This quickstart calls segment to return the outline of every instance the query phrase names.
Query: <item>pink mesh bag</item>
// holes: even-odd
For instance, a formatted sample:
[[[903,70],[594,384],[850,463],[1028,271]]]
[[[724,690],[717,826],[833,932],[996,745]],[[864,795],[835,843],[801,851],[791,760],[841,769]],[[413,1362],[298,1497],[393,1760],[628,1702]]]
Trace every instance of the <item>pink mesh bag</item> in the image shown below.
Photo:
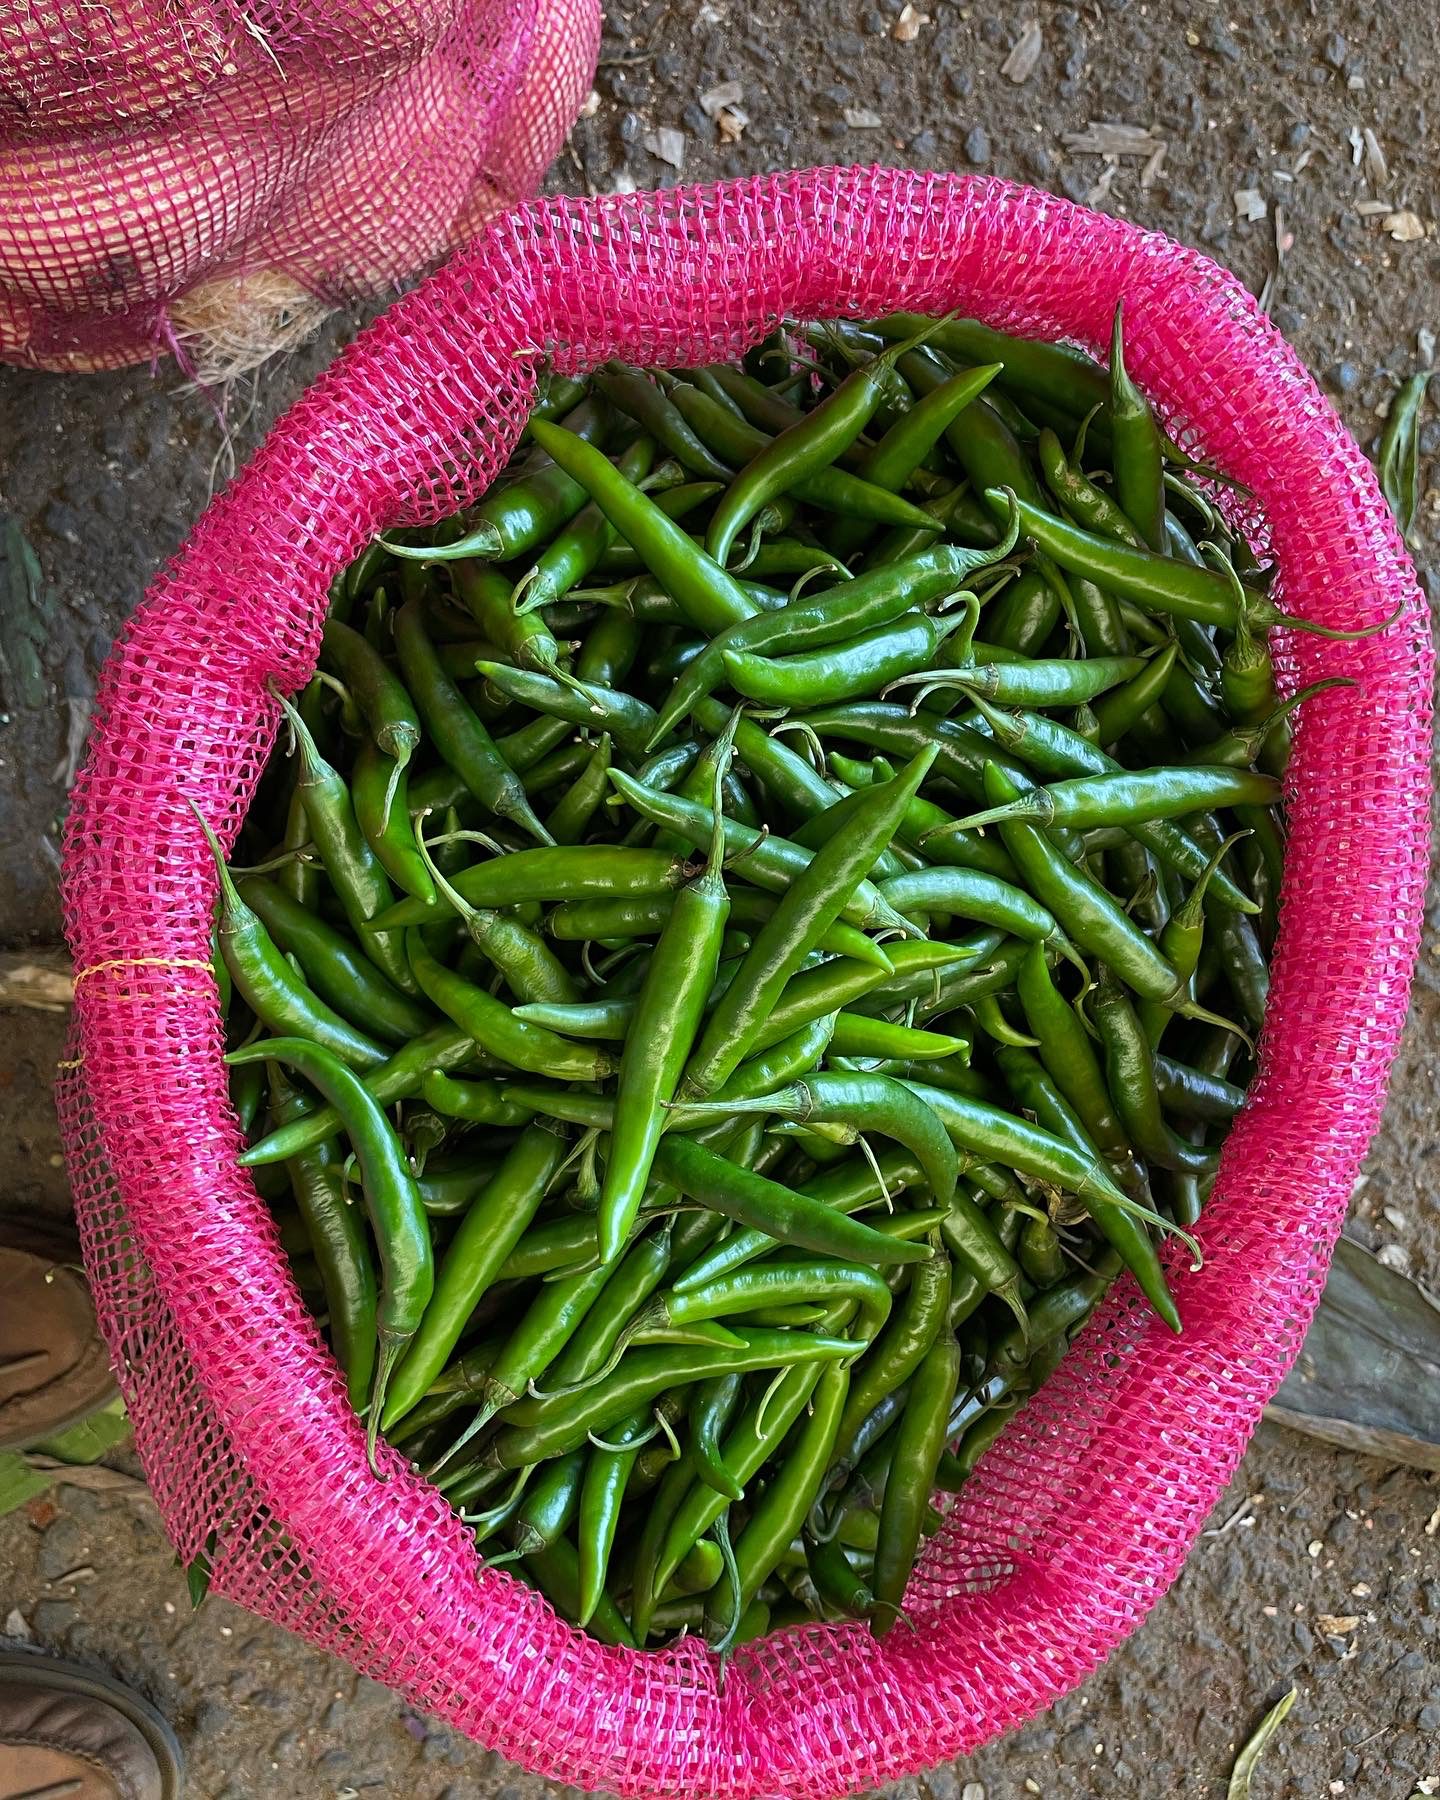
[[[50,0],[0,8],[0,360],[71,371],[121,365],[174,349],[205,375],[232,372],[305,333],[327,309],[387,290],[470,238],[494,212],[534,193],[578,111],[594,68],[601,22],[596,0],[155,0]]]
[[[1417,946],[1426,848],[1431,655],[1424,603],[1369,466],[1297,360],[1234,278],[1191,250],[1049,196],[987,179],[830,170],[656,194],[522,205],[372,326],[295,407],[149,593],[108,663],[68,828],[64,893],[78,975],[73,1048],[59,1097],[88,1265],[147,1473],[174,1541],[187,1559],[214,1533],[215,1588],[353,1663],[485,1744],[547,1776],[630,1795],[833,1797],[968,1752],[1076,1685],[1139,1622],[1172,1579],[1301,1342],[1383,1095]],[[1253,491],[1247,523],[1273,550],[1285,607],[1344,628],[1404,610],[1384,635],[1349,645],[1293,636],[1279,645],[1284,682],[1353,677],[1307,706],[1287,782],[1293,827],[1261,1073],[1227,1147],[1202,1230],[1204,1269],[1170,1265],[1186,1331],[1173,1339],[1124,1280],[987,1456],[918,1566],[906,1602],[912,1624],[878,1644],[858,1625],[794,1627],[739,1650],[725,1669],[694,1639],[642,1655],[598,1647],[502,1571],[488,1572],[444,1500],[388,1451],[389,1482],[373,1481],[337,1370],[293,1287],[267,1210],[237,1167],[206,937],[215,882],[185,797],[233,836],[277,727],[267,682],[294,689],[313,669],[329,579],[383,526],[430,523],[481,492],[518,436],[542,350],[568,373],[617,355],[663,365],[737,356],[780,318],[956,308],[1011,330],[1100,347],[1123,293],[1131,367],[1182,437]]]

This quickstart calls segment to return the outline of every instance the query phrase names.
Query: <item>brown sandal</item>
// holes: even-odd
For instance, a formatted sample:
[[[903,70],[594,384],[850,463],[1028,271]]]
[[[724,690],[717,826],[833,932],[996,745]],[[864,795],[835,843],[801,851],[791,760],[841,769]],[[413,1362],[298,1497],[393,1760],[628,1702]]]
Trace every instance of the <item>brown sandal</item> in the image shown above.
[[[0,1651],[0,1800],[180,1800],[183,1787],[183,1756],[173,1730],[150,1703],[108,1674],[33,1651]]]
[[[98,1332],[91,1295],[80,1267],[78,1245],[61,1226],[5,1218],[0,1221],[0,1449],[17,1449],[61,1432],[107,1402],[115,1395],[106,1346]]]

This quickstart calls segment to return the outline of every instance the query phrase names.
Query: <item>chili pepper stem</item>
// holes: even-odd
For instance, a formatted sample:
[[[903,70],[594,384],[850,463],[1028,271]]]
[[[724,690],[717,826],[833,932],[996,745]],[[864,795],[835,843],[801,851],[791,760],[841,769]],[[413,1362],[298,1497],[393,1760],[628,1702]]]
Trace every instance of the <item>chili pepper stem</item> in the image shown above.
[[[376,1461],[376,1450],[380,1424],[390,1380],[413,1336],[413,1332],[399,1333],[382,1325],[378,1331],[378,1347],[373,1385],[366,1417],[366,1458],[371,1473],[377,1480],[386,1481],[390,1477],[381,1473]]]

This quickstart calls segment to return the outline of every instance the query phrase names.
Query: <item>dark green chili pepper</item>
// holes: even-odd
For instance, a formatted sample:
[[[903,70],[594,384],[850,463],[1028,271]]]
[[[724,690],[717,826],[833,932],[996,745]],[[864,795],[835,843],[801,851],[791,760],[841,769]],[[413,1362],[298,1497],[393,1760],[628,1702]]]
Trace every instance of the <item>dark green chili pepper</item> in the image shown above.
[[[891,1470],[885,1486],[872,1581],[874,1603],[870,1626],[876,1638],[884,1638],[900,1615],[905,1589],[914,1563],[939,1461],[949,1435],[948,1420],[960,1370],[960,1348],[948,1324],[916,1369],[897,1432]]]
[[[608,1263],[624,1245],[637,1214],[661,1138],[667,1105],[674,1095],[700,1029],[705,1003],[715,980],[730,904],[723,873],[724,842],[720,792],[726,760],[723,755],[715,770],[714,822],[705,871],[677,895],[674,908],[660,935],[636,1008],[619,1069],[609,1156],[599,1206],[599,1254]]]
[[[445,1366],[476,1305],[522,1237],[564,1155],[564,1138],[546,1123],[528,1126],[507,1154],[492,1180],[475,1200],[441,1261],[431,1301],[424,1309],[408,1353],[395,1374],[382,1420],[386,1430],[415,1407]]]
[[[512,907],[535,901],[544,903],[666,894],[682,885],[692,872],[685,858],[663,851],[607,845],[518,850],[460,871],[452,881],[453,890],[470,905],[494,908]],[[397,904],[380,921],[385,928],[433,923],[432,911],[408,899]],[[610,779],[615,784],[619,772],[611,770]]]
[[[1166,548],[1163,438],[1148,401],[1130,378],[1124,362],[1122,303],[1117,301],[1112,329],[1110,363],[1110,419],[1112,459],[1117,499],[1121,512],[1132,522],[1149,548],[1158,552]]]
[[[478,1045],[514,1068],[570,1080],[587,1081],[604,1079],[612,1067],[609,1057],[517,1019],[506,1004],[444,965],[428,951],[418,930],[407,932],[407,949],[416,981],[435,1006],[463,1030]]]
[[[747,698],[767,705],[824,705],[862,696],[932,663],[945,638],[965,623],[961,615],[913,614],[815,654],[773,658],[727,649],[722,659],[731,687]]]
[[[807,1197],[744,1169],[687,1138],[671,1135],[663,1139],[656,1158],[656,1170],[662,1179],[712,1210],[787,1243],[824,1254],[882,1265],[923,1260],[928,1253],[922,1246],[892,1242],[875,1231]]]
[[[777,1367],[814,1381],[820,1363],[853,1357],[857,1346],[848,1338],[801,1332],[742,1326],[734,1331],[741,1348],[694,1344],[666,1345],[628,1350],[611,1373],[571,1394],[521,1400],[507,1412],[508,1423],[485,1450],[483,1461],[494,1468],[519,1468],[575,1449],[591,1432],[602,1433],[666,1389],[722,1373]],[[727,1442],[726,1457],[742,1486],[754,1473],[759,1461],[744,1467]],[[775,1415],[774,1406],[764,1417],[768,1432]],[[661,1586],[674,1570],[664,1570]]]
[[[933,537],[941,526],[925,509],[838,466],[820,467],[786,482],[791,499],[827,512],[923,531]],[[699,389],[682,384],[673,389],[670,397],[703,439],[728,461],[748,466],[769,453],[780,440],[730,412]]]
[[[389,1043],[405,1043],[435,1025],[434,1013],[393,986],[344,933],[335,929],[273,881],[253,875],[239,884],[239,896],[264,925],[276,948],[296,958],[315,993],[343,1014],[347,1012],[361,1030]],[[374,1058],[368,1055],[354,1067],[370,1067]],[[306,1028],[302,1035],[317,1035]]]
[[[641,425],[672,457],[698,476],[723,483],[729,483],[734,471],[717,457],[699,439],[676,407],[643,372],[620,362],[610,362],[597,370],[592,380],[606,398]]]
[[[1105,891],[1086,872],[1071,865],[1040,828],[1007,815],[999,826],[1004,843],[1038,900],[1047,905],[1069,937],[1083,949],[1108,960],[1138,993],[1183,1011],[1194,1008],[1184,997],[1184,983],[1175,970]],[[991,764],[985,772],[985,784],[992,807],[1004,809],[1020,796],[1020,791],[1003,771]]]
[[[900,1306],[852,1373],[849,1392],[831,1455],[831,1464],[842,1480],[859,1457],[854,1447],[862,1425],[882,1400],[909,1380],[948,1322],[953,1274],[948,1257],[938,1253],[912,1271]]]
[[[518,775],[505,761],[482,723],[444,672],[425,627],[419,601],[411,599],[394,614],[395,639],[401,667],[429,735],[442,759],[459,775],[475,798],[493,814],[514,824],[544,844],[549,836],[533,811]]]
[[[720,1583],[707,1607],[707,1623],[722,1634],[722,1642],[731,1641],[741,1618],[781,1560],[819,1493],[845,1402],[850,1376],[847,1366],[833,1365],[823,1370],[812,1391],[809,1409],[783,1462],[752,1508],[733,1549],[738,1578],[734,1594]]]
[[[1146,548],[1145,539],[1114,499],[1103,489],[1090,481],[1068,458],[1056,434],[1047,428],[1040,432],[1037,447],[1038,456],[1047,485],[1068,516],[1089,531],[1134,548]]]
[[[661,893],[631,898],[566,902],[554,908],[547,917],[545,930],[558,941],[569,942],[659,935],[675,910],[675,893]],[[854,927],[837,920],[820,939],[817,947],[833,955],[864,961],[884,974],[892,972],[893,961],[883,948]],[[754,890],[742,890],[732,895],[731,924],[742,926],[763,925],[774,913],[777,903],[775,896]]]
[[[674,1229],[667,1219],[658,1230],[648,1232],[631,1245],[623,1260],[609,1274],[600,1294],[546,1375],[546,1392],[555,1393],[583,1385],[605,1367],[623,1330],[661,1282],[670,1267]],[[594,1248],[593,1232],[589,1248]]]
[[[452,543],[425,546],[400,544],[388,539],[380,540],[392,555],[412,560],[436,562],[478,557],[497,562],[507,562],[546,542],[582,508],[587,498],[585,487],[547,453],[551,446],[541,433],[558,429],[532,414],[526,434],[542,448],[517,478],[492,490],[471,513],[468,529]],[[595,447],[595,454],[608,463],[598,447],[605,439],[613,415],[603,398],[588,396],[564,416],[564,430]]]
[[[351,776],[351,794],[357,822],[380,864],[397,887],[428,905],[434,905],[435,885],[417,849],[411,816],[405,768],[368,743],[363,743],[357,753]]]
[[[1070,574],[1091,579],[1108,592],[1133,600],[1150,611],[1171,614],[1233,632],[1237,615],[1234,592],[1225,575],[1099,537],[1020,499],[1019,504],[1022,533]],[[1334,629],[1287,615],[1261,594],[1248,596],[1250,624],[1264,630],[1280,626],[1346,642],[1380,632],[1393,624],[1395,614],[1355,632]],[[984,497],[996,518],[1011,503],[1002,486],[988,487]]]
[[[724,1461],[721,1440],[733,1417],[743,1389],[743,1377],[737,1373],[716,1376],[701,1385],[691,1406],[689,1420],[691,1428],[690,1453],[696,1474],[702,1482],[731,1501],[738,1502],[744,1498],[743,1490]]]
[[[928,336],[934,327],[926,325],[912,340],[885,350],[871,362],[851,372],[824,400],[779,434],[746,464],[720,499],[707,531],[706,551],[723,566],[736,535],[759,508],[780,495],[794,490],[796,483],[828,467],[855,442],[884,399],[887,380],[903,352]]]
[[[523,1558],[523,1566],[532,1575],[537,1586],[558,1612],[572,1622],[579,1623],[583,1605],[580,1560],[576,1547],[565,1537],[558,1537],[544,1549],[529,1552]],[[602,1593],[587,1621],[588,1630],[603,1643],[634,1650],[636,1643],[614,1603]]]
[[[538,1475],[510,1524],[511,1540],[523,1556],[546,1549],[570,1529],[578,1512],[579,1498],[589,1454],[587,1449],[577,1449],[551,1463]]]
[[[274,1033],[300,1035],[324,1047],[355,1068],[373,1069],[386,1061],[386,1047],[333,1010],[296,975],[257,914],[242,897],[227,868],[219,845],[197,808],[196,815],[213,857],[219,885],[220,909],[216,932],[220,951],[236,990],[258,1019]]]
[[[1255,771],[1221,768],[1159,767],[1063,780],[1025,792],[1013,802],[957,820],[952,829],[967,830],[1008,820],[1024,820],[1043,827],[1068,826],[1084,830],[1107,825],[1178,818],[1223,807],[1246,805],[1273,807],[1283,798],[1279,782]]]
[[[408,763],[421,739],[420,720],[408,692],[380,655],[361,634],[331,616],[323,627],[322,656],[332,664],[364,719],[375,748],[394,763],[396,779]],[[384,816],[388,820],[388,799]]]
[[[1244,1089],[1213,1074],[1158,1054],[1155,1060],[1155,1079],[1162,1103],[1166,1110],[1193,1121],[1227,1126],[1244,1101]]]
[[[1055,631],[1061,616],[1060,600],[1053,585],[1039,572],[1030,571],[1022,574],[1005,588],[984,614],[987,639],[995,645],[1027,655],[1036,655]]]
[[[722,1084],[751,1049],[786,986],[826,930],[834,924],[859,891],[879,851],[886,846],[934,760],[933,751],[918,756],[898,778],[866,793],[867,806],[846,833],[833,836],[810,858],[754,941],[738,974],[714,1008],[685,1069],[684,1093],[704,1095]]]
[[[477,1059],[477,1048],[466,1032],[447,1022],[410,1041],[378,1068],[367,1073],[363,1083],[371,1098],[383,1106],[418,1094],[425,1075],[432,1070],[461,1067]],[[323,1107],[273,1132],[244,1151],[238,1160],[241,1166],[254,1167],[284,1160],[329,1139],[343,1124],[334,1107]]]
[[[1208,1173],[1214,1162],[1213,1154],[1198,1150],[1173,1132],[1164,1122],[1153,1068],[1153,1053],[1135,1009],[1108,967],[1101,963],[1091,1009],[1104,1051],[1109,1089],[1129,1139],[1147,1160],[1159,1167],[1195,1174]]]
[[[1057,1087],[1082,1120],[1085,1130],[1106,1157],[1123,1164],[1129,1161],[1130,1145],[1115,1114],[1099,1061],[1074,1011],[1055,988],[1040,945],[1028,951],[1018,973],[1017,990],[1028,1025],[1038,1041],[1040,1058]]]
[[[1053,914],[1021,888],[974,869],[932,867],[909,872],[879,885],[888,902],[907,914],[939,914],[948,918],[957,916],[991,925],[1011,935],[1045,944],[1079,964],[1078,953],[1060,928]]]
[[[430,1468],[432,1478],[453,1461],[495,1414],[513,1403],[540,1379],[577,1330],[612,1273],[602,1265],[584,1265],[542,1285],[481,1380],[477,1406],[468,1425]]]
[[[806,1565],[817,1594],[825,1606],[847,1618],[860,1619],[868,1617],[874,1605],[873,1593],[863,1576],[855,1570],[843,1545],[837,1540],[817,1542],[807,1535],[805,1541]]]
[[[320,1275],[336,1357],[344,1371],[351,1407],[361,1413],[370,1398],[377,1344],[376,1285],[368,1240],[356,1209],[349,1205],[341,1170],[343,1162],[335,1143],[329,1142],[291,1158],[286,1167],[294,1200],[304,1223]],[[300,1116],[298,1092],[285,1080],[276,1064],[269,1067],[271,1113],[276,1126]]]
[[[1018,521],[995,548],[977,551],[954,545],[935,546],[869,571],[857,579],[754,616],[712,635],[711,643],[681,677],[661,712],[659,734],[669,730],[724,678],[726,651],[758,655],[781,649],[790,654],[831,646],[893,622],[912,609],[924,610],[962,587],[967,578],[1014,548]]]
[[[607,732],[598,739],[584,767],[551,812],[546,821],[546,829],[558,846],[579,842],[585,835],[600,806],[609,793],[607,774],[611,760],[611,738]]]
[[[1114,745],[1140,724],[1152,707],[1157,706],[1165,692],[1176,663],[1178,645],[1172,640],[1146,663],[1130,681],[1098,699],[1094,708],[1098,728],[1096,741],[1103,745]]]
[[[766,835],[727,817],[724,823],[727,856],[751,883],[783,894],[810,867],[813,853],[775,834]],[[648,789],[619,770],[611,769],[609,780],[639,814],[682,835],[690,843],[700,847],[708,843],[714,824],[713,809]],[[839,916],[862,929],[912,931],[905,920],[886,904],[872,883],[861,879],[842,908]]]
[[[420,1196],[401,1145],[383,1112],[354,1073],[327,1050],[298,1038],[271,1038],[230,1053],[230,1064],[269,1060],[294,1068],[334,1107],[344,1124],[360,1168],[362,1189],[383,1276],[377,1312],[378,1350],[367,1428],[367,1454],[373,1474],[375,1442],[392,1374],[422,1325],[434,1286],[434,1265],[429,1230]]]
[[[1058,778],[1124,773],[1123,765],[1076,732],[1036,712],[1006,713],[977,698],[976,705],[998,742],[1023,760],[1036,775]],[[1209,854],[1192,835],[1169,821],[1135,819],[1125,829],[1161,861],[1194,881],[1205,871]],[[1223,907],[1250,913],[1259,909],[1221,870],[1212,880],[1211,895]],[[1012,764],[1003,770],[1013,782]]]
[[[415,987],[404,960],[403,943],[391,932],[375,928],[372,921],[392,904],[393,895],[388,876],[357,822],[350,793],[341,776],[321,755],[305,720],[287,699],[279,699],[294,734],[300,760],[297,782],[312,836],[330,883],[363,950],[394,985],[413,995]]]
[[[492,1081],[458,1081],[439,1069],[423,1076],[420,1089],[427,1103],[443,1116],[499,1128],[522,1127],[530,1122],[534,1112],[514,1101],[505,1084]]]
[[[800,1123],[844,1123],[891,1138],[912,1152],[920,1162],[937,1203],[948,1208],[954,1197],[959,1164],[949,1136],[931,1109],[902,1084],[885,1075],[817,1073],[754,1100],[717,1100],[716,1107],[734,1113],[761,1111]],[[706,1108],[686,1108],[684,1116],[694,1120]]]
[[[578,1535],[579,1595],[576,1623],[583,1628],[589,1624],[605,1597],[605,1580],[625,1498],[626,1487],[639,1454],[640,1440],[651,1425],[648,1408],[623,1419],[611,1432],[619,1448],[594,1451],[590,1457],[580,1496]]]
[[[1093,407],[1107,407],[1111,390],[1104,370],[1087,355],[1066,345],[1012,336],[969,319],[948,318],[940,322],[929,340],[931,347],[968,363],[1001,363],[1000,385],[1042,398],[1079,419]],[[876,321],[875,330],[886,339],[909,338],[927,322],[926,315],[903,311]]]

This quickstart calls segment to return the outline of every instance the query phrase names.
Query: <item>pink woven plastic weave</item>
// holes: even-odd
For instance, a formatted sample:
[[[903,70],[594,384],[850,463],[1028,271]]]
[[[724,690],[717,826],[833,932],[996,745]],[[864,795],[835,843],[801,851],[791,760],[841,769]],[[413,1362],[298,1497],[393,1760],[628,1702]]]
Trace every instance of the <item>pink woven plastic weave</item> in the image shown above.
[[[274,285],[255,278],[280,272],[328,308],[387,290],[469,239],[494,212],[534,193],[577,113],[594,67],[600,28],[599,0],[130,0],[47,0],[0,8],[0,359],[48,368],[96,368],[144,359],[180,346],[191,330],[220,334],[239,308],[283,305]]]
[[[560,1780],[635,1795],[834,1797],[968,1751],[1077,1684],[1143,1617],[1174,1575],[1299,1345],[1383,1098],[1417,944],[1425,860],[1431,660],[1424,605],[1370,468],[1306,373],[1234,278],[1191,250],[1043,194],[989,180],[867,170],[813,172],[713,187],[520,207],[368,330],[290,413],[149,594],[108,664],[68,831],[64,900],[78,976],[73,1056],[60,1100],[89,1268],[144,1462],[172,1537],[187,1558],[215,1531],[216,1589],[337,1653],[502,1754]],[[330,576],[384,526],[430,522],[482,491],[517,437],[542,349],[570,372],[615,355],[664,365],[737,355],[779,318],[954,307],[1014,330],[1100,346],[1123,293],[1131,367],[1187,441],[1251,487],[1287,608],[1344,627],[1405,611],[1384,635],[1348,646],[1296,638],[1282,646],[1287,683],[1343,672],[1356,680],[1307,707],[1289,780],[1292,836],[1261,1076],[1227,1146],[1198,1274],[1172,1267],[1186,1332],[1174,1340],[1122,1284],[991,1452],[925,1555],[906,1602],[913,1624],[877,1645],[860,1625],[797,1627],[740,1650],[724,1671],[695,1640],[641,1655],[599,1648],[502,1571],[488,1573],[444,1500],[391,1456],[388,1484],[372,1481],[337,1372],[292,1284],[266,1209],[236,1166],[206,938],[214,880],[185,796],[233,835],[276,729],[267,681],[291,690],[312,670]]]

